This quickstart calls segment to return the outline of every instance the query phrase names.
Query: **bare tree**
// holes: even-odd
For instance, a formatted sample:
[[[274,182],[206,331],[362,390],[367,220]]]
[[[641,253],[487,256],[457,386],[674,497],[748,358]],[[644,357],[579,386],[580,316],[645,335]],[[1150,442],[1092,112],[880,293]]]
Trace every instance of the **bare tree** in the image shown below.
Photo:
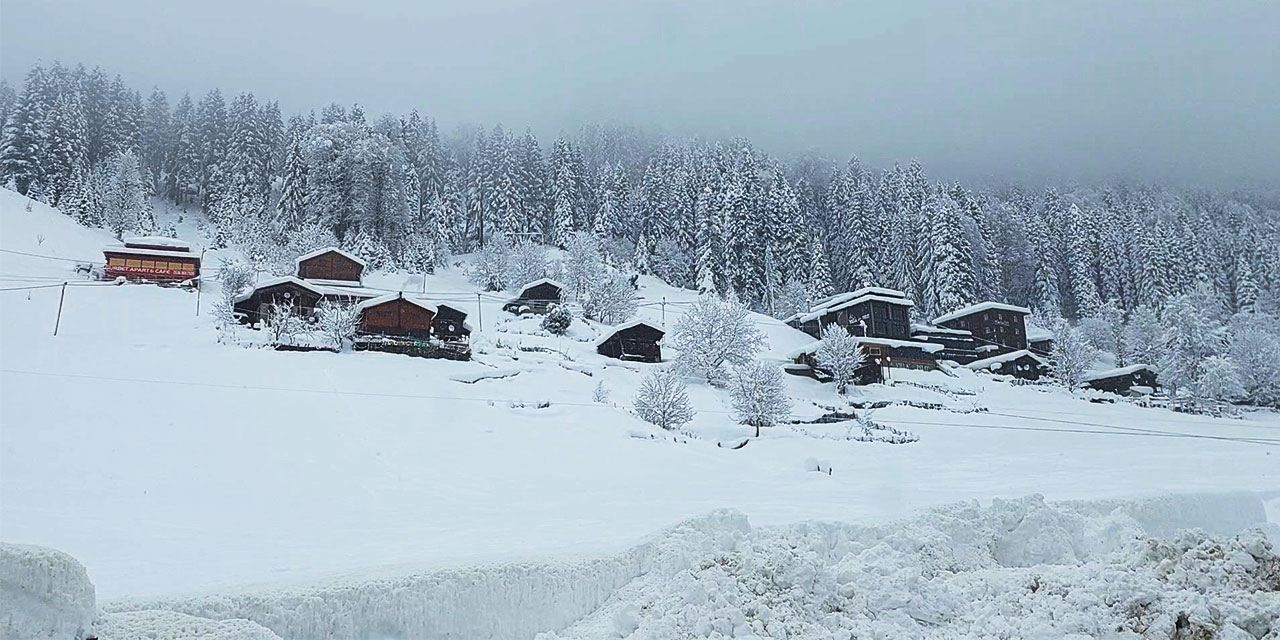
[[[695,417],[684,385],[674,373],[666,369],[654,371],[645,377],[634,401],[634,406],[640,418],[665,430],[670,430],[689,422]]]
[[[856,370],[864,363],[865,355],[857,339],[836,323],[823,328],[821,342],[816,354],[818,366],[832,375],[838,392],[843,394],[854,377]]]
[[[358,329],[360,317],[360,310],[354,305],[327,300],[318,305],[317,324],[320,331],[335,349],[341,350],[346,342],[354,338]]]
[[[731,389],[732,400],[735,413],[739,422],[756,428],[755,436],[759,437],[761,427],[771,427],[790,416],[791,402],[786,393],[783,375],[779,367],[762,362],[753,360],[736,367]]]

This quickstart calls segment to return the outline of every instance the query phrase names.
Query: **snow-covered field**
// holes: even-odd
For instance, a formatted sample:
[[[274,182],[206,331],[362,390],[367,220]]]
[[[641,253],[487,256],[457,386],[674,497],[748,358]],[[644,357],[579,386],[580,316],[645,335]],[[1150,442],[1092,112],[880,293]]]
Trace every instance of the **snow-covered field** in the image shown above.
[[[797,521],[818,520],[879,524],[957,501],[1042,494],[1050,500],[1113,498],[1224,490],[1260,491],[1273,521],[1280,521],[1280,415],[1254,412],[1237,421],[1194,416],[1124,404],[1093,404],[1048,387],[1017,386],[962,370],[956,374],[897,372],[893,384],[856,388],[852,401],[890,403],[872,412],[873,420],[918,434],[919,442],[901,445],[848,441],[846,423],[774,427],[739,450],[716,446],[752,433],[734,424],[723,392],[692,382],[689,393],[698,412],[689,437],[671,438],[626,411],[647,365],[624,364],[595,355],[591,342],[598,329],[579,323],[566,339],[536,335],[538,323],[504,314],[498,296],[478,299],[459,268],[429,277],[430,294],[466,309],[477,329],[475,362],[457,362],[372,353],[292,353],[221,345],[208,310],[218,290],[208,285],[196,316],[196,293],[152,286],[69,285],[55,338],[60,288],[0,291],[0,540],[54,547],[83,562],[107,610],[123,611],[129,601],[217,593],[241,593],[383,577],[387,580],[482,563],[559,560],[566,570],[529,590],[569,585],[597,569],[613,582],[563,592],[584,620],[567,630],[563,613],[540,629],[586,638],[621,615],[650,637],[666,637],[672,590],[721,582],[710,567],[674,583],[675,571],[631,587],[654,606],[629,614],[613,590],[636,578],[630,570],[605,571],[599,565],[667,526],[730,507],[769,532],[739,531],[740,544],[772,544]],[[59,213],[0,190],[0,250],[68,258],[68,262],[0,252],[0,290],[75,280],[74,260],[100,260],[107,233],[79,227]],[[642,317],[670,327],[694,294],[642,277]],[[828,385],[788,376],[797,418],[815,418],[844,402]],[[753,317],[770,341],[766,357],[778,359],[811,338],[762,315]],[[418,291],[423,282],[414,274],[373,274],[367,285]],[[942,586],[952,598],[965,598],[967,587],[956,577]],[[822,574],[813,579],[838,593],[845,577]],[[592,403],[592,390],[603,380],[613,404]],[[831,474],[806,471],[810,458],[825,462]],[[853,550],[829,551],[832,568]],[[377,631],[390,637],[412,637],[390,626]],[[181,230],[199,245],[189,220]],[[864,558],[856,571],[878,570]],[[220,252],[208,253],[207,272]]]

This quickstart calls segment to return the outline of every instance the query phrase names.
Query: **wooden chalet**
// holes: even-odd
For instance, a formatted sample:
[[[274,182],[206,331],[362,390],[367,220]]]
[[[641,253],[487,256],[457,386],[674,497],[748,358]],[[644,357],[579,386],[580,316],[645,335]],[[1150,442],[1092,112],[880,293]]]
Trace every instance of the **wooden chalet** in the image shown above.
[[[336,284],[341,286],[360,285],[362,278],[366,265],[364,261],[352,254],[335,247],[325,247],[300,256],[296,260],[296,274],[298,278],[315,281],[321,284]]]
[[[445,304],[436,305],[437,310],[432,325],[432,334],[443,342],[455,342],[464,343],[468,342],[472,330],[470,325],[466,321],[467,313],[461,309]]]
[[[892,368],[931,370],[938,368],[935,354],[943,349],[943,345],[911,341],[880,338],[859,338],[858,342],[864,354],[864,362],[855,373],[855,384],[869,384],[884,381],[886,370]],[[816,341],[792,351],[787,355],[793,362],[784,368],[787,373],[812,377],[821,381],[829,381],[832,377],[818,365],[816,354],[822,341]]]
[[[298,316],[311,317],[320,301],[325,298],[324,290],[301,279],[291,276],[282,276],[260,282],[254,289],[234,298],[233,309],[242,322],[253,325],[266,319],[273,304],[286,304],[293,308]]]
[[[854,291],[830,296],[819,301],[807,312],[796,314],[784,320],[787,324],[816,338],[820,338],[822,330],[828,325],[837,324],[845,328],[852,336],[873,337],[901,340],[910,340],[910,311],[914,303],[901,291],[877,287],[865,287]]]
[[[937,360],[949,360],[961,364],[966,364],[982,357],[978,349],[978,343],[970,331],[925,324],[911,324],[911,340],[941,345],[942,349],[934,353]]]
[[[1026,326],[1028,349],[1038,355],[1046,357],[1052,354],[1054,341],[1054,337],[1051,331],[1032,325]]]
[[[357,334],[428,340],[432,334],[433,322],[437,311],[436,307],[422,300],[405,297],[402,292],[369,299],[361,302],[356,305],[360,315]]]
[[[1028,349],[1025,322],[1026,316],[1030,314],[1030,309],[996,302],[981,302],[943,315],[933,319],[932,324],[942,327],[969,331],[979,345],[997,345],[1000,351],[1016,351]]]
[[[103,251],[105,259],[104,275],[108,279],[124,278],[128,280],[141,280],[163,282],[179,282],[199,278],[201,262],[199,255],[192,252],[188,243],[173,238],[159,237],[126,238],[122,244],[105,247]]]
[[[1136,364],[1092,373],[1085,376],[1084,381],[1087,387],[1103,391],[1124,395],[1150,395],[1159,390],[1158,375],[1153,368],[1145,364]]]
[[[1027,350],[1008,351],[968,363],[964,366],[975,371],[985,371],[1002,375],[1007,375],[1026,380],[1037,380],[1048,372],[1047,361]]]
[[[518,295],[507,302],[504,306],[504,310],[518,315],[526,313],[546,314],[552,306],[561,302],[564,289],[564,285],[549,278],[544,278],[525,284],[521,289]]]
[[[666,332],[650,324],[637,320],[616,326],[595,343],[599,354],[612,358],[652,363],[661,362],[661,348],[660,343]]]

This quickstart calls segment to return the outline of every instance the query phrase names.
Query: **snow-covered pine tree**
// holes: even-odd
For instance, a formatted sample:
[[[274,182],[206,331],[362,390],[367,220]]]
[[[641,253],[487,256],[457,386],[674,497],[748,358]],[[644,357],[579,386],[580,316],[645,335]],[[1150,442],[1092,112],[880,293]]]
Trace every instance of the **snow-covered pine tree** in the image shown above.
[[[32,66],[27,76],[23,91],[17,100],[0,135],[0,183],[14,185],[19,193],[26,195],[32,183],[42,181],[44,177],[43,162],[47,133],[43,103],[47,80],[44,68],[37,64]]]
[[[975,300],[976,285],[972,271],[972,252],[962,228],[960,211],[940,184],[931,193],[925,209],[925,219],[931,226],[931,241],[926,249],[921,252],[922,275],[926,293],[925,308],[931,315],[937,315],[972,304]]]
[[[1095,317],[1102,304],[1095,279],[1093,264],[1093,251],[1089,241],[1090,231],[1095,223],[1080,207],[1073,203],[1068,210],[1069,237],[1068,239],[1067,268],[1074,309],[1078,318]]]
[[[276,226],[287,234],[300,228],[307,215],[306,208],[308,166],[302,154],[300,144],[296,142],[291,145],[285,162],[281,193],[276,213]]]
[[[1164,327],[1159,350],[1158,371],[1161,384],[1170,390],[1171,395],[1176,396],[1180,390],[1189,390],[1202,373],[1204,361],[1222,350],[1222,328],[1205,316],[1204,311],[1198,306],[1194,297],[1189,294],[1181,294],[1170,298],[1163,311],[1161,318]]]
[[[1252,313],[1258,298],[1258,285],[1253,275],[1253,271],[1247,256],[1242,252],[1237,256],[1235,274],[1235,289],[1234,294],[1237,311],[1244,313]]]

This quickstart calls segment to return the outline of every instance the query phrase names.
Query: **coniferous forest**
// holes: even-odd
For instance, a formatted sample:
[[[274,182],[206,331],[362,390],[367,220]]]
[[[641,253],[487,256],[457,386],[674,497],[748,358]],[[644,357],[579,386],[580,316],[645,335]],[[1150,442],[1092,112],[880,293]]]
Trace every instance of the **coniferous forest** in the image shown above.
[[[1224,321],[1238,313],[1280,311],[1280,197],[1273,193],[1196,189],[1129,183],[1035,187],[937,182],[915,161],[882,168],[815,156],[778,158],[744,140],[671,140],[620,127],[592,127],[548,141],[500,124],[442,132],[432,119],[417,112],[373,118],[358,105],[285,115],[275,102],[250,94],[171,97],[157,88],[146,96],[103,70],[56,63],[31,67],[21,87],[0,86],[0,116],[5,121],[0,158],[0,181],[11,189],[52,204],[86,224],[121,233],[156,232],[151,198],[205,211],[215,243],[235,246],[268,265],[326,243],[338,244],[366,258],[377,269],[430,270],[453,254],[530,242],[562,247],[578,231],[596,236],[616,264],[703,291],[732,292],[752,307],[781,317],[828,293],[871,284],[908,291],[923,319],[980,300],[997,300],[1030,307],[1041,317],[1077,320],[1112,315],[1161,314],[1173,299],[1187,298],[1201,314]]]

